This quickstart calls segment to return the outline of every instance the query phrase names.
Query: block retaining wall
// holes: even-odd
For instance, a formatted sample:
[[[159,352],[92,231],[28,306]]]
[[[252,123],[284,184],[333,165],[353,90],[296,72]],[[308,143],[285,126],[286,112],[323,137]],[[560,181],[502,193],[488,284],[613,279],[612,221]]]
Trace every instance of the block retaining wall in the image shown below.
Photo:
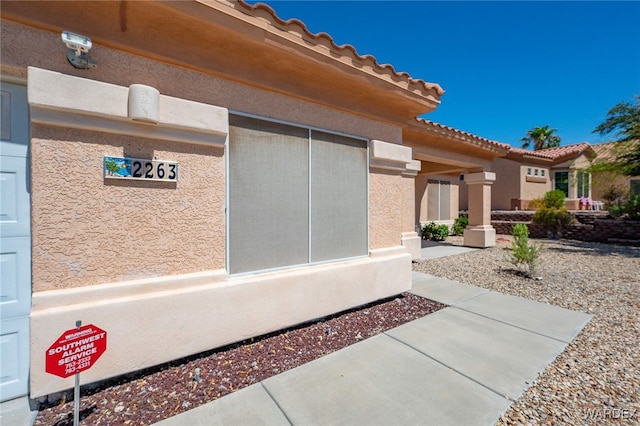
[[[640,246],[640,221],[634,221],[620,220],[608,218],[607,212],[583,212],[577,211],[569,213],[579,222],[562,230],[560,238],[577,240],[587,242],[598,242],[613,243]],[[531,222],[534,212],[530,211],[496,211],[491,214],[491,224],[496,229],[496,233],[510,235],[515,224],[522,223],[528,225],[531,238],[546,238],[550,236],[545,226],[537,224]]]

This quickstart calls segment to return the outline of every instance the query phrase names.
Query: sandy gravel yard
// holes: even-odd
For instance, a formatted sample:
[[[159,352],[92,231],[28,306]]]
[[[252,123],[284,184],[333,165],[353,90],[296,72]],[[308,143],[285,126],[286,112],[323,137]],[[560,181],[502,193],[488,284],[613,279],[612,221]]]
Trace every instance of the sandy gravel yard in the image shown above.
[[[505,260],[511,244],[508,237],[498,236],[498,246],[465,254],[414,263],[414,270],[455,280],[493,290],[594,315],[580,334],[498,421],[497,425],[516,424],[600,425],[607,424],[640,424],[640,247],[630,247],[573,241],[533,240],[544,245],[540,270],[541,281],[527,279],[514,273],[511,264]],[[460,245],[458,236],[446,240]]]

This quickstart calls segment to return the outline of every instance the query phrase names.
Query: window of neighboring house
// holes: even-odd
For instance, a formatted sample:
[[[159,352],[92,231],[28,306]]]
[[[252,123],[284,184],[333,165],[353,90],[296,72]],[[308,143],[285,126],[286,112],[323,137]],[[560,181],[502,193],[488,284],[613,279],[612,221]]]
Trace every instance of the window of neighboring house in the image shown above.
[[[568,197],[569,183],[569,171],[564,171],[560,172],[554,172],[554,189],[563,191],[566,197]]]
[[[527,171],[527,175],[532,175],[532,168],[528,168]]]
[[[427,220],[431,221],[442,220],[451,220],[451,181],[433,180],[428,180],[427,193]]]
[[[229,195],[228,223],[229,271],[233,274],[363,256],[368,255],[368,157],[366,141],[311,129],[230,114],[229,145]]]
[[[583,197],[586,198],[590,197],[590,173],[583,171],[579,171],[576,173],[577,185],[577,197],[579,198]]]
[[[630,189],[630,193],[633,197],[634,196],[640,195],[640,179],[631,179],[629,182]]]
[[[535,176],[538,176],[539,174],[539,169],[535,169],[534,174],[535,172]]]
[[[543,169],[542,168],[540,172],[542,177],[545,177],[546,171]]]

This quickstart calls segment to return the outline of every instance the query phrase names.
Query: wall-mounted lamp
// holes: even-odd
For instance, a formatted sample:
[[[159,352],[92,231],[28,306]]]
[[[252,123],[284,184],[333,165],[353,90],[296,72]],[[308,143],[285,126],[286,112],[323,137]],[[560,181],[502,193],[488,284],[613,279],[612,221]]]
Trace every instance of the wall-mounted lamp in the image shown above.
[[[67,56],[68,61],[75,67],[80,69],[95,68],[97,67],[97,63],[88,57],[88,53],[92,46],[91,38],[67,31],[62,32],[62,39],[68,49]]]

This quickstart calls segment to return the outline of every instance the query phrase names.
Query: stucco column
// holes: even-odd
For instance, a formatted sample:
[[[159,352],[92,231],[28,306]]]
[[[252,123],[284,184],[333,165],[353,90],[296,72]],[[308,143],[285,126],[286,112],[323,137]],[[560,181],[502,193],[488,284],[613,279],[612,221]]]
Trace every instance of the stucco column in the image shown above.
[[[402,246],[406,247],[412,257],[412,260],[421,260],[421,239],[416,231],[415,186],[415,180],[417,175],[421,168],[421,163],[417,160],[412,160],[406,164],[406,169],[402,174],[403,186],[404,190],[403,197],[403,219],[401,241]]]
[[[491,225],[491,186],[496,178],[495,173],[489,172],[478,172],[464,175],[464,181],[468,186],[468,206],[469,224],[464,233],[464,245],[471,247],[478,247],[482,248],[495,246],[496,234],[495,230]]]

